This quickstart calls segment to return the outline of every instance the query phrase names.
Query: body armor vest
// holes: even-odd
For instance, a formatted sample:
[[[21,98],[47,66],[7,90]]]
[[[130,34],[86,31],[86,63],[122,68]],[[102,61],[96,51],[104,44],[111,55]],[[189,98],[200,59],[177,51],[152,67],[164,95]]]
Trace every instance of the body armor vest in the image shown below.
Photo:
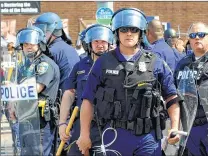
[[[158,139],[161,139],[161,133],[159,109],[161,104],[160,95],[158,84],[153,72],[155,60],[156,58],[154,54],[147,52],[142,52],[141,56],[134,63],[128,62],[119,62],[114,50],[102,57],[102,71],[103,81],[97,90],[95,97],[95,106],[99,121],[99,123],[101,126],[106,123],[110,122],[112,127],[118,128],[122,128],[133,131],[134,135],[140,135],[149,133],[153,129],[159,130],[156,135]]]
[[[193,71],[196,82],[199,98],[199,103],[196,114],[195,120],[193,124],[193,126],[198,126],[203,125],[208,122],[207,121],[205,114],[204,107],[208,107],[208,62],[206,58],[207,57],[208,57],[207,55],[203,58],[194,62],[193,61],[193,55],[189,55],[182,61],[180,61],[184,63],[180,65],[180,69],[177,71],[183,71],[184,67],[187,66]],[[177,83],[178,85],[179,81],[179,79]]]

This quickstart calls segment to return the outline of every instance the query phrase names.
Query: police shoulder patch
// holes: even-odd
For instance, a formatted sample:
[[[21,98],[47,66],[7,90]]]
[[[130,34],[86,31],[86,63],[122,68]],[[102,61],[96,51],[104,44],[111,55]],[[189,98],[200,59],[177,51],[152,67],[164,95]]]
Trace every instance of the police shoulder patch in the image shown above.
[[[41,75],[47,72],[48,68],[49,68],[49,64],[46,62],[41,62],[41,63],[37,65],[37,73]]]

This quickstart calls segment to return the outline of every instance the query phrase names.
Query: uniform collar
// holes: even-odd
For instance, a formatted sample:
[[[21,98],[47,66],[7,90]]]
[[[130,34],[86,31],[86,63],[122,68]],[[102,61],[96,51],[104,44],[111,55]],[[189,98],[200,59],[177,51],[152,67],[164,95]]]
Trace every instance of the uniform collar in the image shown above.
[[[157,44],[155,43],[165,42],[164,38],[160,38],[162,39],[159,39],[153,42],[152,45]]]
[[[199,58],[200,62],[202,60],[208,60],[208,53],[207,51],[204,55]],[[192,53],[192,57],[193,61],[197,61],[195,57],[195,55],[196,54]]]
[[[117,59],[121,62],[127,62],[127,61],[121,53],[119,48],[118,46],[115,50],[117,57]],[[142,53],[140,49],[139,50],[139,51],[135,53],[133,57],[128,61],[132,62],[131,61],[133,62],[137,60],[141,55]]]

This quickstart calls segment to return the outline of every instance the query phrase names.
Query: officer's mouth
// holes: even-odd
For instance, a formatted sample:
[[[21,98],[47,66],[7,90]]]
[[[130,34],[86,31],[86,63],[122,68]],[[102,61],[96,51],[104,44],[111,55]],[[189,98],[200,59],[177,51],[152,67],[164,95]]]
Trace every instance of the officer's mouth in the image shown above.
[[[203,44],[201,42],[196,42],[195,45]]]
[[[126,39],[126,41],[133,41],[133,39]]]

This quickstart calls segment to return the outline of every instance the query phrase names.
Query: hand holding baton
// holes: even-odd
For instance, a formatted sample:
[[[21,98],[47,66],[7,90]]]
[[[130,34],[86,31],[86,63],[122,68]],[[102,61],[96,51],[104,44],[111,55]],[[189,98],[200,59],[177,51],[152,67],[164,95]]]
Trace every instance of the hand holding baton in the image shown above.
[[[69,135],[69,133],[71,129],[73,123],[75,119],[75,118],[77,115],[79,108],[76,106],[73,111],[69,121],[68,125],[66,129],[66,135]],[[64,141],[61,141],[61,144],[60,144],[56,154],[56,156],[60,156],[65,143]]]

